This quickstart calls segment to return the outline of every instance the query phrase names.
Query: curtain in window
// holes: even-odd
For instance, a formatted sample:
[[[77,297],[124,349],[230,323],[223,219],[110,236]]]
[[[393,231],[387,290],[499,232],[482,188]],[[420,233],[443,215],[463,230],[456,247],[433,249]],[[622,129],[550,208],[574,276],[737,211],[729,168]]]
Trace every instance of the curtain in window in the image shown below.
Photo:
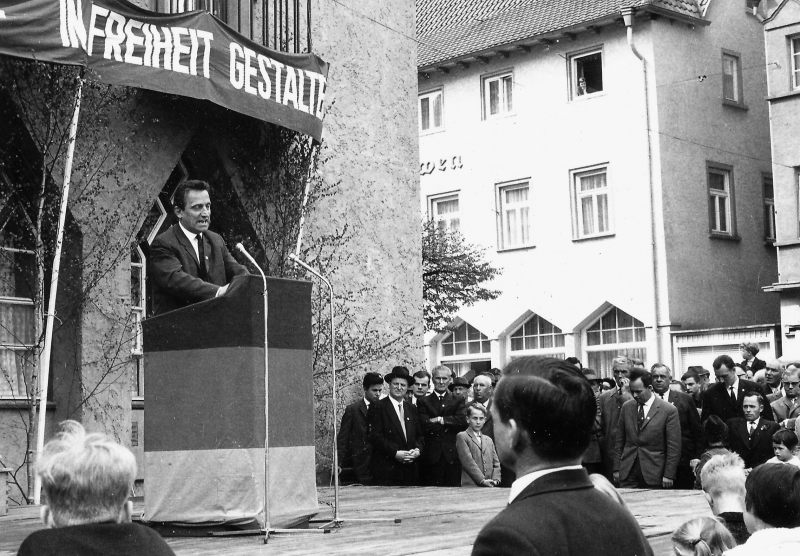
[[[421,124],[422,130],[428,130],[430,127],[430,107],[429,98],[423,98],[420,100],[421,118]]]
[[[433,97],[433,121],[434,119],[433,127],[436,128],[442,127],[442,96],[440,92]]]
[[[31,376],[31,369],[32,355],[30,351],[20,350],[4,349],[0,348],[0,398],[5,397],[23,397],[27,396],[26,389],[26,382],[30,380]]]
[[[34,343],[34,311],[32,305],[21,305],[0,303],[0,344],[31,345]]]

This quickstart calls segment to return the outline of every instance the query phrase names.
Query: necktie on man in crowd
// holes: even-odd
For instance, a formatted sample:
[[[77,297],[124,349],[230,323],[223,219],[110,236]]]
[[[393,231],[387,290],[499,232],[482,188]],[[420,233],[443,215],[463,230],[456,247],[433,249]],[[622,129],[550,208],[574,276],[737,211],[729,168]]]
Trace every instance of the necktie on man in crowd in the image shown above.
[[[196,238],[198,246],[199,273],[200,279],[207,280],[207,271],[205,254],[204,249],[204,243],[202,234],[197,234]]]
[[[643,405],[639,404],[638,407],[638,417],[637,421],[638,427],[640,430],[644,422],[644,416]]]
[[[401,402],[398,404],[399,416],[404,437],[407,441],[407,436],[405,424],[404,412],[403,403]]]
[[[748,425],[748,435],[751,436],[752,436],[753,433],[755,428],[755,423],[753,422],[749,422]]]
[[[733,402],[736,402],[736,398],[733,386],[732,386],[729,388],[730,392],[730,397]]]

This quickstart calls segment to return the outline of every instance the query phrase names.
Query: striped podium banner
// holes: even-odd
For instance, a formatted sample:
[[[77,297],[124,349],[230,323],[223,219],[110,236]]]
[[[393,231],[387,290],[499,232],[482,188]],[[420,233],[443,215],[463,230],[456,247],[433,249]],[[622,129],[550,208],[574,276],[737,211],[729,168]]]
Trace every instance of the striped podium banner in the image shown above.
[[[265,359],[263,282],[260,277],[244,276],[235,278],[226,295],[143,321],[145,378],[144,451],[145,469],[144,492],[144,520],[150,522],[193,525],[234,525],[257,521],[264,526],[265,491],[266,401],[269,409],[269,483],[267,491],[271,525],[285,528],[318,511],[315,467],[311,311],[311,282],[268,278],[267,342]]]

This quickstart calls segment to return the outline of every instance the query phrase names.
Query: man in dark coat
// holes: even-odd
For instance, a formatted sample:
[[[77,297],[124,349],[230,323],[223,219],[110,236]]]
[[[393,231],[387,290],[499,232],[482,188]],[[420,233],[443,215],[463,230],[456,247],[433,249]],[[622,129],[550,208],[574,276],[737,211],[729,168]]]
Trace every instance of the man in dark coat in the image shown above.
[[[730,447],[731,451],[736,452],[742,458],[747,469],[751,469],[766,462],[773,456],[773,444],[772,437],[780,428],[779,424],[761,417],[762,411],[765,406],[762,393],[755,391],[748,391],[743,396],[743,404],[744,418],[731,418],[727,423],[729,431]]]
[[[383,380],[389,384],[389,396],[371,404],[368,412],[369,438],[373,448],[371,463],[373,484],[384,486],[413,486],[418,484],[419,479],[418,460],[422,452],[424,444],[416,407],[405,399],[406,390],[414,382],[406,367],[394,367],[391,373],[387,374]]]
[[[671,369],[663,364],[657,363],[652,366],[653,388],[655,395],[674,406],[678,411],[681,433],[681,453],[674,484],[674,488],[692,490],[695,480],[695,476],[690,465],[691,460],[700,458],[703,447],[703,439],[699,413],[691,396],[677,391],[671,390],[669,386],[672,379]]]
[[[233,277],[248,274],[247,269],[236,261],[229,252],[220,236],[208,229],[211,217],[211,207],[208,182],[189,179],[178,186],[174,199],[174,209],[179,222],[155,238],[150,248],[149,263],[150,273],[154,287],[153,294],[153,314],[160,314],[223,295]]]
[[[627,356],[617,356],[612,361],[612,370],[616,385],[615,389],[605,391],[601,393],[599,399],[601,418],[602,440],[601,449],[604,468],[606,477],[611,481],[613,474],[617,431],[622,404],[632,399],[629,387],[629,374],[633,364]]]
[[[716,415],[725,422],[733,418],[744,418],[742,407],[743,396],[746,391],[761,392],[762,388],[758,383],[738,378],[735,373],[733,360],[728,355],[721,355],[714,360],[713,367],[717,379],[717,383],[709,387],[703,395],[703,404],[701,421],[705,421],[711,414]],[[770,421],[774,420],[771,406],[765,405],[761,416],[765,419]]]
[[[517,478],[511,488],[509,504],[482,529],[473,546],[472,556],[527,556],[531,554],[569,556],[643,556],[652,555],[652,550],[635,519],[627,509],[607,495],[594,488],[586,472],[580,465],[582,453],[587,448],[596,413],[596,405],[591,386],[577,368],[563,360],[526,357],[512,361],[497,386],[493,406],[496,447],[500,459],[516,472]]]
[[[434,392],[418,401],[418,408],[421,425],[425,438],[425,452],[422,459],[420,472],[423,486],[442,486],[461,487],[461,466],[456,446],[456,438],[458,433],[467,429],[466,407],[465,400],[454,395],[448,390],[452,377],[451,370],[445,366],[438,366],[431,371],[434,385]]]
[[[352,469],[358,482],[364,485],[368,485],[372,483],[371,466],[371,460],[372,447],[368,438],[368,409],[370,405],[379,401],[384,381],[380,374],[373,372],[367,372],[364,377],[362,383],[364,394],[363,398],[347,406],[343,415],[337,438],[338,463],[341,470]]]

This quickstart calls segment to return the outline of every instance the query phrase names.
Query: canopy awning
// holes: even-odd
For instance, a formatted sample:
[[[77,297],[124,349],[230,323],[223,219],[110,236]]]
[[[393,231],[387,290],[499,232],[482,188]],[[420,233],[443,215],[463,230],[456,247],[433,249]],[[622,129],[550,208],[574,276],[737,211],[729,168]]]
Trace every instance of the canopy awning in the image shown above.
[[[309,135],[319,142],[322,131],[323,106],[329,65],[314,54],[293,54],[270,50],[244,37],[205,11],[196,11],[178,14],[161,14],[142,9],[124,0],[20,0],[0,8],[0,54],[38,61],[87,67],[94,79],[108,84],[135,87],[210,101],[237,112]]]

